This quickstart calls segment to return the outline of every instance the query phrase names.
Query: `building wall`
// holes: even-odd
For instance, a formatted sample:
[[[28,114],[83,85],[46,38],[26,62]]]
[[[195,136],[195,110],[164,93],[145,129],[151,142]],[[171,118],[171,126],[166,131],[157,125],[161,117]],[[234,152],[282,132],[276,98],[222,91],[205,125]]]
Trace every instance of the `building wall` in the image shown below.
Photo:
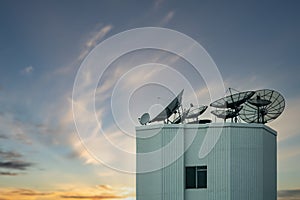
[[[184,125],[170,125],[162,127],[163,126],[145,126],[137,129],[137,167],[137,171],[146,171],[146,173],[138,173],[136,176],[136,193],[137,199],[150,200],[183,200],[184,196],[184,162],[183,158],[184,150]],[[143,153],[154,152],[152,156],[150,153],[149,157],[144,158]],[[153,166],[160,169],[159,170],[148,172]],[[173,142],[174,141],[170,147],[171,148],[161,148]],[[147,138],[141,138],[138,136],[145,137]],[[181,155],[177,159],[177,155]],[[171,160],[175,160],[175,162],[171,162]],[[176,140],[172,140],[176,137]],[[168,163],[172,163],[169,166]]]
[[[242,199],[249,200],[256,199],[263,200],[263,152],[263,139],[264,129],[254,127],[250,128],[246,127],[236,127],[231,129],[229,137],[231,142],[230,143],[230,165],[231,180],[230,191],[232,200],[238,200]]]
[[[277,199],[277,143],[276,138],[277,137],[272,134],[263,134],[264,148],[263,161],[263,165],[264,173],[263,171],[264,177],[264,198],[262,199]]]
[[[221,126],[213,126],[209,127],[205,125],[198,126],[198,131],[193,143],[192,144],[185,153],[184,157],[185,159],[185,166],[196,166],[207,165],[207,189],[185,189],[185,199],[193,199],[202,200],[215,199],[230,200],[230,164],[228,161],[230,158],[230,139],[228,136],[228,128],[221,129]],[[205,158],[199,160],[199,151],[207,132],[210,128],[209,134],[216,135],[221,131],[223,131],[218,141],[215,146]],[[191,129],[187,129],[186,136],[189,137]]]
[[[137,200],[207,200],[266,200],[276,200],[276,132],[264,125],[260,124],[235,124],[227,123],[225,124],[195,125],[196,124],[174,125],[153,125],[137,127],[137,151],[138,155],[160,149],[171,142],[176,141],[169,150],[164,150],[160,152],[160,156],[157,156],[144,158],[137,156],[137,171],[149,170],[149,167],[159,163],[162,168],[153,172],[137,174]],[[185,189],[185,166],[199,166],[202,165],[207,165],[207,189]],[[206,137],[207,132],[214,139],[220,138],[212,150],[203,158],[199,159],[199,151]],[[176,161],[169,165],[166,164],[179,154],[183,154]],[[206,143],[213,144],[212,140],[206,140]],[[146,137],[141,140],[140,136]]]

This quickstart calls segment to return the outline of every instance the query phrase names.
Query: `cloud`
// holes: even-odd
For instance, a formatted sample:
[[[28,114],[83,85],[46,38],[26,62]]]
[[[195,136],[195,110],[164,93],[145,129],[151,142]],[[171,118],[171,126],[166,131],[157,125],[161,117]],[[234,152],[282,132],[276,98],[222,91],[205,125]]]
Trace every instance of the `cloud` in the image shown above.
[[[0,161],[0,168],[12,169],[21,170],[25,170],[30,167],[33,166],[33,163],[21,161]]]
[[[117,187],[115,188],[109,185],[102,184],[97,186],[96,189],[86,189],[80,192],[76,191],[63,192],[60,196],[61,198],[66,199],[91,199],[95,200],[112,199],[126,199],[130,197],[134,197],[136,193],[132,192],[135,188],[121,187],[122,188]]]
[[[85,164],[99,164],[99,162],[90,154],[79,140],[74,138],[70,138],[70,141],[69,141],[73,148],[73,151],[68,155],[66,156],[69,158],[78,158],[83,159]]]
[[[108,24],[104,26],[102,25],[97,25],[97,27],[95,30],[88,34],[87,38],[83,44],[82,45],[81,50],[79,54],[73,62],[72,62],[68,65],[64,67],[62,67],[54,71],[55,76],[57,74],[64,75],[69,72],[75,70],[73,69],[77,70],[77,65],[78,67],[81,63],[94,47],[103,40],[108,33],[113,29],[113,25],[112,24]],[[73,67],[76,66],[76,68]]]
[[[0,139],[8,139],[8,136],[4,135],[5,134],[0,134]]]
[[[124,198],[124,197],[116,195],[62,195],[59,197],[70,199],[92,199],[96,200],[111,199],[120,199]]]
[[[81,123],[77,123],[78,127],[82,127],[83,132],[79,134],[86,134],[89,141],[85,140],[85,145],[91,149],[96,151],[92,153],[104,162],[104,163],[124,169],[123,165],[130,165],[131,155],[135,153],[134,139],[118,129],[112,120],[110,120],[111,115],[110,111],[111,105],[107,100],[114,98],[116,103],[120,108],[114,106],[118,113],[117,115],[120,121],[116,120],[129,134],[134,134],[134,124],[132,127],[132,122],[126,123],[130,118],[122,114],[127,114],[124,105],[124,96],[121,95],[127,92],[134,88],[149,82],[155,82],[160,83],[162,81],[168,85],[172,85],[173,88],[178,88],[177,84],[184,86],[185,84],[180,84],[172,80],[176,79],[172,75],[180,76],[180,72],[176,73],[174,68],[172,73],[165,67],[155,65],[154,63],[160,63],[168,65],[176,64],[181,57],[162,52],[153,51],[147,51],[134,54],[134,60],[133,56],[123,57],[112,64],[102,77],[95,94],[97,109],[98,113],[95,114],[92,109],[94,105],[93,99],[94,89],[89,87],[91,76],[97,73],[91,70],[87,72],[85,76],[82,76],[81,83],[78,90],[82,92],[79,97],[73,99],[74,107],[77,119]],[[76,138],[71,141],[75,151],[69,157],[80,157],[85,159],[86,163],[95,164],[99,163],[82,147],[82,143]],[[120,98],[112,96],[112,92],[116,83],[120,84]],[[65,122],[73,123],[71,111],[61,120]],[[128,155],[130,159],[125,156],[118,156],[118,148],[128,152],[133,153]],[[153,63],[147,67],[141,67],[132,69],[132,66],[137,66],[145,63]],[[101,133],[98,128],[104,129],[105,137],[101,137]],[[94,120],[96,114],[100,124]],[[134,161],[131,162],[132,170],[135,166]],[[111,123],[115,128],[111,128],[108,123]],[[150,90],[149,96],[152,94]],[[94,138],[89,137],[95,135]],[[103,123],[105,120],[107,123]],[[197,81],[197,86],[199,85]]]
[[[43,191],[35,189],[23,188],[0,188],[1,197],[9,200],[22,199],[30,200],[43,199],[53,199],[57,200],[68,199],[78,199],[99,200],[120,199],[124,199],[133,198],[134,200],[135,195],[133,191],[135,188],[119,187],[111,187],[113,186],[103,184],[96,187],[88,187],[71,184],[69,189],[65,184],[62,188],[48,191],[48,190]]]
[[[300,137],[300,133],[298,127],[295,125],[299,123],[299,117],[300,109],[299,105],[300,100],[299,96],[298,98],[286,99],[286,105],[285,109],[281,115],[275,120],[268,125],[277,131],[278,149],[278,155],[279,165],[286,166],[280,170],[282,171],[288,168],[294,167],[296,165],[291,165],[290,162],[286,162],[289,160],[293,160],[293,162],[297,161],[300,155],[300,151],[298,142]]]
[[[68,134],[73,134],[70,127],[65,126],[65,124],[59,124],[60,122],[50,124],[50,123],[46,117],[44,118],[45,122],[35,123],[28,121],[19,120],[16,114],[9,112],[0,115],[0,128],[1,132],[6,133],[0,135],[0,139],[9,139],[8,142],[16,144],[17,143],[21,144],[27,148],[33,148],[40,143],[54,145],[66,144],[65,140]],[[64,111],[70,109],[64,104],[60,106],[56,105],[56,110],[52,109],[50,113],[55,113],[52,118],[61,118],[61,116],[65,114]],[[14,156],[18,156],[15,154],[18,152],[3,152],[0,147],[0,156],[5,154],[13,156],[13,153],[15,153]]]
[[[114,27],[111,25],[106,25],[97,32],[94,35],[90,40],[86,42],[86,46],[90,48],[90,47],[94,47],[97,43],[99,41],[103,39],[104,36],[105,38],[106,34]]]
[[[112,30],[113,26],[109,24],[103,27],[102,27],[98,30],[94,31],[91,33],[91,37],[86,41],[83,49],[82,49],[80,54],[78,58],[79,61],[82,61],[87,55],[102,39]]]
[[[4,151],[0,150],[0,158],[3,157],[1,158],[8,159],[13,159],[22,157],[22,155],[16,152],[12,151]]]
[[[19,175],[19,173],[7,172],[0,172],[0,176],[15,176]]]
[[[98,185],[98,189],[99,188],[103,190],[107,190],[111,191],[112,189],[113,188],[109,185]]]
[[[46,192],[35,190],[23,188],[0,188],[0,192],[1,196],[2,197],[7,200],[24,199],[28,200],[45,199],[50,199],[46,197],[54,197],[54,198],[50,198],[53,199],[59,199],[55,197],[55,193],[51,192]],[[1,197],[0,199],[1,200]]]
[[[34,70],[33,66],[30,66],[26,67],[23,69],[21,71],[22,74],[32,74]]]
[[[175,11],[169,11],[159,23],[158,26],[164,26],[170,22],[173,18],[175,14]]]
[[[165,0],[155,0],[154,3],[154,8],[157,9],[161,8],[161,7]]]
[[[292,190],[279,190],[277,194],[278,194],[278,200],[300,200],[300,189],[294,189]]]
[[[35,130],[31,124],[27,123],[25,123],[15,118],[17,117],[12,113],[7,112],[0,115],[0,130],[6,134],[4,135],[3,133],[1,138],[4,139],[14,139],[20,141],[25,144],[32,144],[32,142],[27,133],[25,132],[30,132],[33,130]],[[7,134],[11,136],[8,138]]]
[[[281,115],[273,122],[271,122],[271,126],[276,130],[278,131],[278,138],[279,142],[283,141],[296,136],[299,136],[299,130],[297,126],[294,126],[299,123],[299,118],[300,108],[299,106],[300,98],[292,98],[294,99],[290,99],[286,100],[286,105],[285,109]]]
[[[27,189],[19,189],[17,190],[11,191],[11,193],[13,193],[25,196],[41,196],[53,194],[49,192],[38,192],[33,190]]]

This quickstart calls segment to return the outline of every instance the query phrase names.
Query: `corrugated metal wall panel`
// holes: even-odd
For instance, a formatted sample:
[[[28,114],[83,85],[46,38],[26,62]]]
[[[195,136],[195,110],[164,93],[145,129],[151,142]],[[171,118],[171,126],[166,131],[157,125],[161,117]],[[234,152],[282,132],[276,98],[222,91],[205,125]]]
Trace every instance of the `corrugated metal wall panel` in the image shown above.
[[[232,176],[231,185],[231,200],[238,200],[242,199],[246,200],[250,200],[254,199],[261,200],[263,199],[263,142],[262,131],[258,129],[248,128],[240,128],[231,128],[230,134],[231,146],[231,172]]]
[[[276,132],[264,125],[260,124],[232,124],[228,123],[223,126],[217,124],[205,125],[166,125],[160,128],[160,133],[150,138],[144,139],[137,139],[137,152],[145,152],[162,147],[169,143],[176,135],[180,138],[171,149],[163,151],[159,161],[162,162],[163,169],[150,173],[137,175],[137,200],[183,200],[257,200],[276,200]],[[184,189],[185,185],[184,172],[185,174],[185,166],[199,166],[202,165],[207,165],[208,189]],[[213,139],[217,139],[219,130],[223,132],[212,150],[202,159],[199,158],[199,151],[205,136],[208,129]],[[146,131],[146,134],[152,135],[154,125],[137,129],[139,133]],[[170,165],[167,165],[172,157],[182,152],[186,149],[185,154]],[[137,168],[143,166],[137,157]],[[188,147],[189,141],[193,140],[192,144]],[[210,140],[210,144],[213,144],[213,140]],[[155,183],[155,186],[150,185]]]
[[[162,136],[162,147],[166,146],[166,145],[170,144],[170,141],[174,140],[175,144],[169,149],[165,149],[161,152],[163,153],[162,160],[164,168],[162,169],[163,175],[163,200],[183,200],[184,191],[183,188],[183,176],[184,168],[183,157],[181,157],[169,166],[170,158],[174,158],[179,155],[183,155],[184,151],[184,138],[183,127],[175,131],[172,129],[164,129]]]

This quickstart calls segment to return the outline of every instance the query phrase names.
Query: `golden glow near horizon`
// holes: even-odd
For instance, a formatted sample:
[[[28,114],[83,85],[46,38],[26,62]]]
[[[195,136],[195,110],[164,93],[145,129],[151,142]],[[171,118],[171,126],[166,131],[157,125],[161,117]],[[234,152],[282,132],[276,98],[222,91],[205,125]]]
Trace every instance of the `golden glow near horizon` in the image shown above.
[[[11,200],[21,199],[32,200],[52,200],[73,199],[81,199],[94,200],[98,199],[105,200],[112,200],[117,199],[124,200],[135,199],[135,188],[128,188],[124,187],[118,188],[114,188],[108,185],[99,185],[94,188],[74,188],[68,190],[64,189],[53,191],[41,191],[32,189],[16,188],[1,188],[0,191],[1,196],[0,199]]]

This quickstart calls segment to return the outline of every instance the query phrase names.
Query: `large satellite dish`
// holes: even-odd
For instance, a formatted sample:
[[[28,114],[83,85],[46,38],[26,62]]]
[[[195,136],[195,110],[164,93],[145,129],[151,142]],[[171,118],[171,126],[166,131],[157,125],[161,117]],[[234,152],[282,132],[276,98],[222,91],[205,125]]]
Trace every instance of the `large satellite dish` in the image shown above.
[[[229,88],[230,93],[231,94],[227,96],[217,100],[211,103],[210,106],[217,108],[221,108],[221,110],[214,110],[210,112],[219,118],[225,119],[223,120],[226,121],[226,119],[232,118],[230,119],[233,120],[234,118],[236,123],[237,121],[237,117],[242,108],[242,104],[243,104],[255,94],[255,92],[254,91],[250,91],[240,92],[232,94],[231,88]]]
[[[248,123],[263,123],[263,124],[271,121],[277,118],[283,111],[285,107],[285,101],[283,96],[278,92],[273,90],[267,89],[263,89],[255,92],[255,95],[244,104],[243,108],[240,113],[240,116],[242,120]]]
[[[203,106],[196,107],[190,110],[188,114],[185,118],[187,121],[187,123],[192,124],[196,124],[200,123],[200,121],[199,116],[201,115],[207,110],[208,106],[203,105]],[[192,103],[191,106],[193,106]]]
[[[219,110],[214,110],[210,112],[219,118],[221,118],[225,120],[226,122],[226,119],[232,119],[232,120],[238,116],[243,106],[240,106],[235,109]]]
[[[160,121],[164,121],[166,123],[171,122],[167,119],[173,114],[176,113],[180,106],[181,106],[183,91],[185,90],[182,90],[168,105],[164,110],[151,120],[150,119],[150,123],[153,122]]]
[[[189,109],[183,111],[181,115],[180,113],[177,117],[178,118],[176,118],[171,122],[174,124],[178,124],[184,121],[188,115],[190,111],[190,107]]]
[[[254,91],[246,91],[244,92],[240,92],[233,94],[230,94],[230,95],[217,100],[211,103],[210,106],[217,108],[229,108],[234,109],[238,107],[252,97],[255,93]],[[229,88],[230,92],[231,93],[231,88]]]
[[[195,108],[190,111],[186,117],[187,119],[198,118],[199,116],[205,112],[208,107],[209,106],[200,106],[197,108]]]
[[[150,119],[150,115],[147,113],[144,114],[138,119],[141,125],[146,125],[147,123],[158,122],[162,121],[165,123],[179,123],[183,121],[184,120],[183,117],[187,116],[188,110],[185,114],[184,111],[180,116],[180,112],[179,109],[181,106],[183,91],[185,90],[182,90],[168,105],[164,110],[151,120]],[[170,121],[169,119],[173,114],[177,114],[175,113],[179,113],[179,115],[174,121]]]

